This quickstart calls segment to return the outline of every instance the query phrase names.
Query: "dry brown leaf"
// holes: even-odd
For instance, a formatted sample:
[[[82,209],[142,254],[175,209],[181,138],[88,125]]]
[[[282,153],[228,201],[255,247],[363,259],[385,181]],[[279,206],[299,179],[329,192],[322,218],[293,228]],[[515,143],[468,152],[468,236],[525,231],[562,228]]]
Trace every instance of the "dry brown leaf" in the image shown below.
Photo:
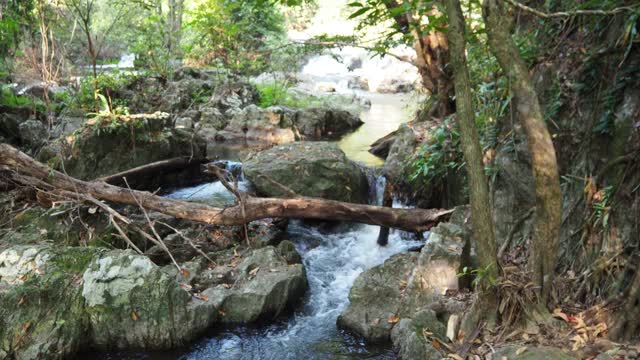
[[[27,322],[23,327],[23,333],[24,333],[28,332],[31,326],[31,322]]]
[[[393,324],[397,323],[400,319],[398,316],[394,315],[393,315],[389,317],[387,322],[391,324]]]
[[[220,316],[224,316],[227,314],[222,310],[218,310],[218,314],[222,315]]]
[[[186,277],[190,276],[190,271],[185,268],[181,268],[181,270],[180,271],[183,276]]]
[[[566,314],[562,312],[562,309],[558,308],[557,308],[553,310],[553,315],[551,316],[564,320],[565,322],[569,322],[569,318]]]
[[[222,286],[227,289],[229,289],[233,286],[232,285],[227,283],[223,283]]]
[[[192,295],[198,299],[204,301],[208,301],[208,296],[204,294],[200,293],[196,293]]]
[[[130,315],[130,316],[133,321],[137,321],[138,319],[138,317],[135,311],[132,311]]]
[[[26,301],[26,296],[22,296],[19,301],[18,304],[19,306],[24,304]]]
[[[253,269],[249,272],[250,277],[251,276],[256,276],[256,275],[258,272],[260,268],[261,267],[257,267]]]

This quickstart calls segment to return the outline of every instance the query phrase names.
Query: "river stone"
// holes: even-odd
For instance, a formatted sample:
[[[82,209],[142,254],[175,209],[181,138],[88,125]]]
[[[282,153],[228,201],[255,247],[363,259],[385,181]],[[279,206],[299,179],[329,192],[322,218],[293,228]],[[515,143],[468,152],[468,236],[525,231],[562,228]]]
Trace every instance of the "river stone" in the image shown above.
[[[391,339],[398,354],[398,359],[409,360],[420,359],[422,360],[441,359],[442,355],[431,343],[424,338],[423,331],[428,331],[443,340],[446,331],[445,327],[437,318],[435,313],[431,310],[423,310],[415,315],[413,319],[401,319],[393,328],[391,332]]]
[[[356,280],[349,294],[349,307],[338,317],[338,325],[362,336],[369,341],[376,342],[386,342],[390,340],[391,330],[400,317],[400,307],[404,286],[418,260],[418,255],[412,252],[394,255],[382,264],[362,273]]]
[[[19,125],[19,132],[21,143],[25,146],[31,149],[37,148],[41,146],[46,142],[48,138],[48,134],[47,129],[41,121],[31,119],[24,122]]]
[[[302,260],[301,256],[297,251],[294,244],[288,240],[283,240],[278,244],[277,248],[280,255],[285,259],[288,264],[301,264]]]
[[[258,154],[244,162],[244,169],[246,177],[252,181],[259,193],[267,196],[282,197],[286,195],[281,188],[272,183],[269,178],[287,187],[300,195],[357,203],[366,203],[368,199],[368,181],[365,173],[361,167],[346,157],[336,144],[325,142],[297,142],[292,144],[279,145]]]
[[[227,120],[220,110],[214,107],[204,107],[200,109],[200,117],[199,122],[202,127],[210,127],[215,129],[220,130],[224,129],[227,125]]]
[[[93,345],[99,348],[134,348],[157,349],[177,347],[183,345],[209,326],[216,319],[215,302],[205,302],[192,298],[190,294],[181,288],[175,280],[144,256],[137,255],[131,251],[114,250],[104,254],[92,262],[82,276],[84,283],[82,291],[90,326],[90,335]]]
[[[344,110],[328,108],[321,108],[317,107],[315,108],[302,109],[297,111],[295,123],[297,128],[301,135],[308,139],[320,140],[323,139],[333,139],[338,138],[348,133],[353,131],[363,124],[360,118],[348,111]]]
[[[86,125],[70,139],[71,151],[70,155],[65,159],[64,166],[67,173],[72,176],[84,180],[88,180],[117,173],[131,168],[162,160],[185,156],[201,159],[206,157],[206,145],[203,139],[190,130],[173,128],[169,117],[160,113],[157,118],[149,119],[140,128],[135,130],[133,134],[127,128],[116,131],[98,131]]]
[[[240,111],[232,117],[226,130],[236,134],[244,134],[245,139],[261,141],[274,144],[280,144],[295,141],[295,134],[293,128],[295,113],[290,109],[283,107],[271,107],[264,109],[254,105],[249,105]]]
[[[224,323],[248,323],[260,320],[274,319],[298,302],[304,294],[308,286],[304,266],[300,264],[288,264],[272,245],[263,248],[254,250],[241,261],[235,268],[223,273],[217,272],[216,278],[224,279],[225,283],[208,289],[203,292],[210,299],[219,304],[220,321]]]
[[[0,266],[3,270],[0,281],[0,353],[11,359],[62,359],[70,357],[90,340],[86,335],[87,319],[83,311],[84,303],[81,293],[82,287],[81,274],[91,259],[99,250],[87,247],[51,248],[44,246],[17,246],[6,250],[0,254]],[[22,274],[16,279],[16,274]]]

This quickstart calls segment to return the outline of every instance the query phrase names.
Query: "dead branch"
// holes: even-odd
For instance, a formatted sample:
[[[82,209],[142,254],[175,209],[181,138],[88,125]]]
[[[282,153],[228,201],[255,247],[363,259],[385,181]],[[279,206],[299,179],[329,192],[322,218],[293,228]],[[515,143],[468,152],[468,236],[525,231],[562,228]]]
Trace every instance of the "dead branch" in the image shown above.
[[[583,15],[609,16],[614,15],[625,12],[632,12],[637,10],[639,6],[629,6],[616,8],[612,10],[578,10],[548,13],[538,10],[523,4],[515,0],[502,0],[517,8],[534,15],[543,18],[556,18],[569,17]]]

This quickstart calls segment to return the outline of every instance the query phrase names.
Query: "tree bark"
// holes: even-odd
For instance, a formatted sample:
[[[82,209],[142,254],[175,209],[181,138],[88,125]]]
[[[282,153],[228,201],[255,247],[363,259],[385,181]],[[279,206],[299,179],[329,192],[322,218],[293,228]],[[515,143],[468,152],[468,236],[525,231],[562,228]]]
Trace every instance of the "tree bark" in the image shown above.
[[[497,279],[498,272],[497,249],[494,228],[494,224],[491,212],[490,199],[487,180],[485,174],[479,137],[475,122],[475,114],[472,97],[471,86],[465,54],[466,43],[465,32],[465,23],[459,0],[445,0],[449,22],[448,40],[450,48],[450,63],[452,67],[454,79],[457,123],[460,131],[461,146],[465,159],[469,185],[473,230],[479,261],[487,279]],[[495,293],[491,288],[491,284],[487,282],[479,284],[486,302],[496,303]],[[495,305],[491,310],[496,310]]]
[[[535,282],[540,288],[540,301],[546,303],[555,273],[556,258],[561,220],[561,196],[557,161],[554,147],[543,117],[536,92],[530,80],[528,70],[509,31],[509,17],[501,8],[497,0],[484,0],[482,10],[491,49],[508,79],[511,86],[517,119],[522,122],[532,159],[532,171],[535,179],[536,213],[533,235],[530,263]]]
[[[393,18],[402,33],[413,35],[414,41],[414,47],[417,57],[416,64],[420,73],[423,86],[435,100],[425,117],[444,118],[454,112],[453,91],[451,73],[447,66],[449,59],[449,51],[446,37],[444,33],[433,30],[425,35],[421,33],[422,24],[415,20],[411,11],[398,14],[397,9],[405,5],[401,2],[396,0],[384,1],[386,9],[394,14]],[[435,5],[429,15],[433,15],[438,12]]]
[[[101,181],[89,182],[78,180],[54,170],[6,144],[0,144],[0,170],[8,172],[12,179],[20,184],[39,188],[46,191],[71,193],[88,194],[97,199],[116,203],[136,206],[140,205],[146,209],[158,211],[182,219],[218,225],[242,225],[252,221],[267,218],[287,218],[310,219],[357,222],[361,223],[391,227],[413,232],[422,232],[447,219],[453,210],[433,209],[394,209],[368,205],[355,204],[315,198],[301,197],[289,199],[244,197],[244,203],[224,209],[211,207],[207,205],[165,198],[146,192],[127,189],[107,184]]]

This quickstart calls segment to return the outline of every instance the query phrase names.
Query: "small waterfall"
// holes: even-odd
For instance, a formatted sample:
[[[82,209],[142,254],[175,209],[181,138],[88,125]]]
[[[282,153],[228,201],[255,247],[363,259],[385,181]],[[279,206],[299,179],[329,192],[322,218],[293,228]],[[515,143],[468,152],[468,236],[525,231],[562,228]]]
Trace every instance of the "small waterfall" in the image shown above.
[[[214,165],[224,169],[233,175],[238,182],[244,182],[246,181],[243,170],[243,163],[229,160],[218,160],[213,162]]]

